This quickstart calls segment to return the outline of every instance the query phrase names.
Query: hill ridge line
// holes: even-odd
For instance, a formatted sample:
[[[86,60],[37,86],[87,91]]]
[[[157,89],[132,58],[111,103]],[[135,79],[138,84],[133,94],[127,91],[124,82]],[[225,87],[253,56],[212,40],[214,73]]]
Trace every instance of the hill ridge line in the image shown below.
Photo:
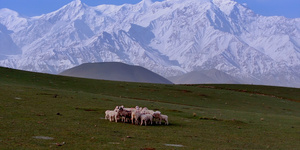
[[[206,86],[200,85],[196,87],[204,88],[219,89],[231,91],[234,91],[244,93],[248,93],[257,95],[266,96],[267,96],[280,99],[285,100],[296,102],[299,102],[300,104],[300,100],[298,100],[287,98],[282,97],[273,95],[271,94],[267,94],[258,92],[254,92],[240,89],[234,89],[226,88],[211,86]],[[188,84],[187,86],[189,86]]]

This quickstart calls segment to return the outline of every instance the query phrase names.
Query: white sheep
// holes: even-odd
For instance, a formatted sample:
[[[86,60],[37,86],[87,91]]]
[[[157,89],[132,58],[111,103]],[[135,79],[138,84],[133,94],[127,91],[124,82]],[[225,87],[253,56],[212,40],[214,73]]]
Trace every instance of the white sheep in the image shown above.
[[[154,111],[152,115],[153,117],[153,121],[154,119],[156,124],[161,124],[161,120],[162,120],[161,116],[161,112],[159,111],[155,111],[155,113]]]
[[[136,110],[132,112],[131,114],[131,118],[132,124],[135,124],[133,123],[138,124],[141,114],[142,115],[140,111],[138,110]]]
[[[120,106],[116,106],[114,110],[115,112],[119,112],[117,111],[122,107]]]
[[[154,111],[152,110],[150,110],[146,107],[144,107],[141,111],[142,114],[149,114],[153,115]]]
[[[108,120],[112,122],[113,121],[117,122],[118,118],[118,113],[114,111],[108,110],[105,112],[105,119],[110,119]]]
[[[110,113],[113,111],[111,110],[106,110],[105,113],[105,119],[110,119]]]
[[[166,115],[161,114],[161,118],[164,122],[165,120],[165,125],[168,125],[169,124],[168,120],[168,116]]]
[[[109,121],[113,121],[118,122],[118,120],[122,120],[124,122],[132,122],[132,124],[138,124],[142,125],[145,124],[145,126],[149,124],[151,124],[151,126],[154,120],[156,124],[161,124],[162,119],[165,123],[165,125],[168,125],[169,124],[167,115],[162,115],[160,111],[156,111],[150,110],[146,107],[142,108],[142,107],[137,106],[134,108],[126,108],[122,105],[120,106],[116,106],[114,110],[109,110],[105,111],[105,119],[109,119]]]
[[[105,118],[106,120],[109,119],[109,112],[112,110],[106,110],[105,113]]]
[[[141,109],[141,111],[150,110],[146,107],[144,107],[139,109]]]
[[[148,123],[149,121],[152,126],[152,122],[153,116],[149,114],[143,114],[139,117],[141,117],[141,124],[139,125],[143,125],[144,122],[145,126],[147,125],[147,121]]]
[[[135,108],[126,108],[122,105],[120,106],[116,106],[116,107],[115,111],[117,109],[122,109],[128,111],[132,111],[137,110],[135,109],[140,107],[136,106]]]

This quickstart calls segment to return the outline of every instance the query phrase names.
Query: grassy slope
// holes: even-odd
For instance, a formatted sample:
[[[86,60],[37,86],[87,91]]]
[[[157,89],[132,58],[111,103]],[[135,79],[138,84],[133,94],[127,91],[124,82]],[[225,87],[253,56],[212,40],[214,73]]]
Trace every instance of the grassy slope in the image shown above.
[[[168,149],[276,149],[296,149],[300,147],[300,102],[300,89],[262,86],[240,85],[168,85],[133,83],[92,80],[32,73],[4,68],[0,68],[0,149],[46,149],[59,147],[55,143],[67,142],[61,148],[68,149],[136,149],[145,148]],[[112,109],[117,105],[124,105],[130,107],[137,105],[159,110],[169,116],[170,126],[141,126],[119,123],[114,123],[101,119],[104,115],[104,110]],[[55,138],[50,140],[35,139],[34,136],[46,136]],[[168,147],[163,144],[180,144],[185,147]],[[198,115],[194,118],[193,113]]]

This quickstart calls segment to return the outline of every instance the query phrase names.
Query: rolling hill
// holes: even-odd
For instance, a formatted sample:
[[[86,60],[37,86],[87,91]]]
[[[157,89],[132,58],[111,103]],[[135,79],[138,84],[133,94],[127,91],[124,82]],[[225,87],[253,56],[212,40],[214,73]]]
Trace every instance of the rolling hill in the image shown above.
[[[265,86],[245,85],[180,85],[122,82],[87,79],[29,72],[0,67],[0,149],[52,149],[56,148],[71,149],[202,149],[298,149],[300,145],[299,141],[300,117],[300,108],[299,88],[292,88]],[[170,126],[159,125],[149,126],[143,126],[121,123],[110,122],[103,119],[105,110],[112,109],[117,105],[124,105],[128,107],[140,106],[159,111],[169,116]]]
[[[151,83],[172,84],[174,84],[163,77],[149,70],[139,66],[128,65],[123,63],[117,62],[103,62],[101,63],[86,63],[64,71],[63,72],[59,74],[61,75],[86,78],[97,79],[107,80],[118,81],[136,82]]]

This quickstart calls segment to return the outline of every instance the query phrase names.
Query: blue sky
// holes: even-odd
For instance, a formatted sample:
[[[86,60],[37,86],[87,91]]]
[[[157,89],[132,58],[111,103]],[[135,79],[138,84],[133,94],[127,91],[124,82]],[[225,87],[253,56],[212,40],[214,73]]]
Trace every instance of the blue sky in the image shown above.
[[[236,0],[237,2],[242,3],[246,3],[250,9],[259,14],[267,16],[273,16],[275,15],[280,16],[284,16],[290,18],[300,18],[300,0]],[[54,11],[72,1],[73,0],[0,0],[0,8],[8,8],[16,11],[23,15],[28,16],[35,16]],[[82,2],[90,6],[94,6],[102,4],[111,4],[120,5],[125,3],[129,3],[134,4],[139,2],[142,0],[82,0]]]
[[[242,3],[246,3],[250,9],[259,14],[267,16],[275,16],[273,15],[280,16],[284,16],[290,18],[300,18],[300,0],[235,0],[238,2],[242,4]]]

